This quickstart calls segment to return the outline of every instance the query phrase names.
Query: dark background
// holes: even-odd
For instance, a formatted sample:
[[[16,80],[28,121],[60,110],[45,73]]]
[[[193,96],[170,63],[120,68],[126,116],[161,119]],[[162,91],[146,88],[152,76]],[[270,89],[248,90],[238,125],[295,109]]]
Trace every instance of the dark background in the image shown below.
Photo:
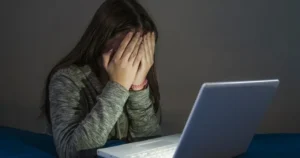
[[[160,34],[157,50],[157,60],[163,107],[163,127],[166,133],[173,133],[181,131],[187,118],[200,87],[203,82],[279,78],[281,82],[278,94],[265,117],[258,132],[300,132],[300,105],[300,89],[299,34],[299,21],[296,1],[280,0],[191,0],[140,0],[156,21]],[[9,126],[39,132],[44,131],[44,121],[37,119],[46,76],[54,64],[62,57],[68,53],[79,39],[102,0],[0,0],[0,14],[1,18],[0,33],[1,48],[0,59],[0,70],[1,74],[0,81],[0,125]]]

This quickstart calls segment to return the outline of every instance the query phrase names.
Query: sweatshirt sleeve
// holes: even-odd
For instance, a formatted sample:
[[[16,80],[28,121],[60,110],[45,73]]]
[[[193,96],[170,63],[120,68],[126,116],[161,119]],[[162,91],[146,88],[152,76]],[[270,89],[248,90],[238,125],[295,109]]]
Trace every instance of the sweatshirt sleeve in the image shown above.
[[[150,95],[149,87],[144,90],[140,91],[131,91],[128,99],[128,103],[126,106],[129,117],[130,122],[129,127],[129,133],[133,141],[141,140],[148,137],[159,136],[161,135],[161,131],[159,123],[160,116],[159,112],[155,113],[154,110],[153,106],[153,102]]]
[[[51,79],[49,87],[50,111],[54,141],[56,146],[58,155],[62,158],[77,157],[80,150],[102,147],[106,142],[109,134],[122,112],[125,103],[129,96],[129,91],[128,91],[120,85],[114,82],[108,82],[99,96],[97,96],[97,102],[91,111],[89,113],[84,103],[85,101],[80,88],[66,75],[57,75]]]

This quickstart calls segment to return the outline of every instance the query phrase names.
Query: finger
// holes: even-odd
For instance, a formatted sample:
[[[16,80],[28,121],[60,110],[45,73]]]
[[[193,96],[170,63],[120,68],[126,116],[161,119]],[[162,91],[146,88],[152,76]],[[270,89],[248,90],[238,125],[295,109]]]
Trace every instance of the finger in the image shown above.
[[[149,50],[148,51],[147,42],[147,38],[145,38],[143,43],[142,48],[144,52],[144,56],[143,57],[145,60],[146,61],[148,62],[149,60],[149,56],[147,55]]]
[[[154,59],[154,54],[155,42],[154,38],[155,40],[155,36],[154,32],[151,32],[149,39],[150,46],[149,50],[150,49],[149,53],[148,54],[149,58],[149,62],[152,63],[153,63]]]
[[[106,70],[107,70],[111,57],[113,50],[112,48],[109,52],[103,54],[103,65],[105,69]]]
[[[146,43],[145,47],[146,46],[147,53],[146,51],[147,54],[151,49],[149,48],[151,48],[150,43],[150,39],[149,41],[150,37],[150,33],[147,33],[145,43]]]
[[[147,63],[151,63],[153,59],[153,55],[151,50],[150,50],[145,54],[147,62]]]
[[[134,50],[136,45],[141,37],[140,36],[140,32],[137,32],[126,48],[121,58],[125,60],[128,60]]]
[[[152,33],[151,46],[152,50],[152,54],[154,54],[155,50],[155,34],[153,31]]]
[[[133,66],[135,66],[139,65],[141,61],[145,54],[145,51],[142,51],[144,43],[139,47],[139,51],[137,52],[139,52],[136,57],[133,63]]]
[[[149,43],[150,45],[149,46],[152,54],[153,46],[153,41],[152,43],[153,37],[153,32],[151,32],[149,38]]]
[[[135,46],[135,47],[129,59],[129,61],[132,61],[133,62],[139,52],[141,45],[143,39],[141,38],[140,38],[136,45]]]
[[[115,55],[114,54],[114,59],[120,59],[122,56],[127,46],[131,40],[133,35],[133,32],[129,32],[123,40],[120,45]]]
[[[152,56],[151,58],[152,54],[152,47],[151,38],[152,34],[153,33],[149,32],[147,40],[148,48],[147,55],[146,53],[148,63],[150,63],[152,59],[151,60]]]
[[[151,53],[152,55],[151,51],[150,42],[151,44],[150,39],[150,33],[149,33],[146,39],[146,43],[145,48],[146,49],[145,56],[147,62],[150,62],[151,58]]]
[[[149,46],[148,50],[149,48],[149,53],[152,53],[152,40],[150,39],[152,39],[151,35],[152,37],[152,32],[149,32],[148,41],[148,48]]]

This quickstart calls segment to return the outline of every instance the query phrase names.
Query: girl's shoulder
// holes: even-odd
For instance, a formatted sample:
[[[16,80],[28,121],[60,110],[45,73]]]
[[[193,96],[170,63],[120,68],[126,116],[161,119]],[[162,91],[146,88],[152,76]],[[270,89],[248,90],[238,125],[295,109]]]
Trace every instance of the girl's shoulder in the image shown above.
[[[54,73],[52,77],[61,76],[61,75],[69,77],[75,77],[77,78],[83,76],[87,76],[91,73],[91,69],[88,65],[82,66],[81,67],[76,65],[71,65],[65,68],[60,69]]]
[[[82,66],[81,67],[76,65],[71,65],[65,68],[60,69],[57,71],[52,75],[50,83],[52,83],[56,81],[61,81],[65,80],[66,81],[67,79],[69,83],[70,81],[78,86],[80,86],[80,88],[83,84],[82,82],[87,79],[87,75],[88,77],[91,72],[92,72],[89,66],[88,65]]]

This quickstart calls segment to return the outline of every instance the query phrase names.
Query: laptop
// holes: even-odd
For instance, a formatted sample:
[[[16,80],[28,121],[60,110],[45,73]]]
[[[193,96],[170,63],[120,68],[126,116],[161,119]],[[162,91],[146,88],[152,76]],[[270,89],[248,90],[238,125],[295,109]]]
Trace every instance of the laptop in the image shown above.
[[[184,128],[183,133],[161,137],[144,141],[131,143],[114,147],[99,149],[96,151],[98,156],[106,158],[146,158],[150,157],[157,158],[214,158],[230,158],[235,157],[246,152],[256,131],[262,120],[267,108],[271,103],[280,81],[276,79],[274,80],[240,81],[236,82],[228,82],[206,83],[202,85]]]

